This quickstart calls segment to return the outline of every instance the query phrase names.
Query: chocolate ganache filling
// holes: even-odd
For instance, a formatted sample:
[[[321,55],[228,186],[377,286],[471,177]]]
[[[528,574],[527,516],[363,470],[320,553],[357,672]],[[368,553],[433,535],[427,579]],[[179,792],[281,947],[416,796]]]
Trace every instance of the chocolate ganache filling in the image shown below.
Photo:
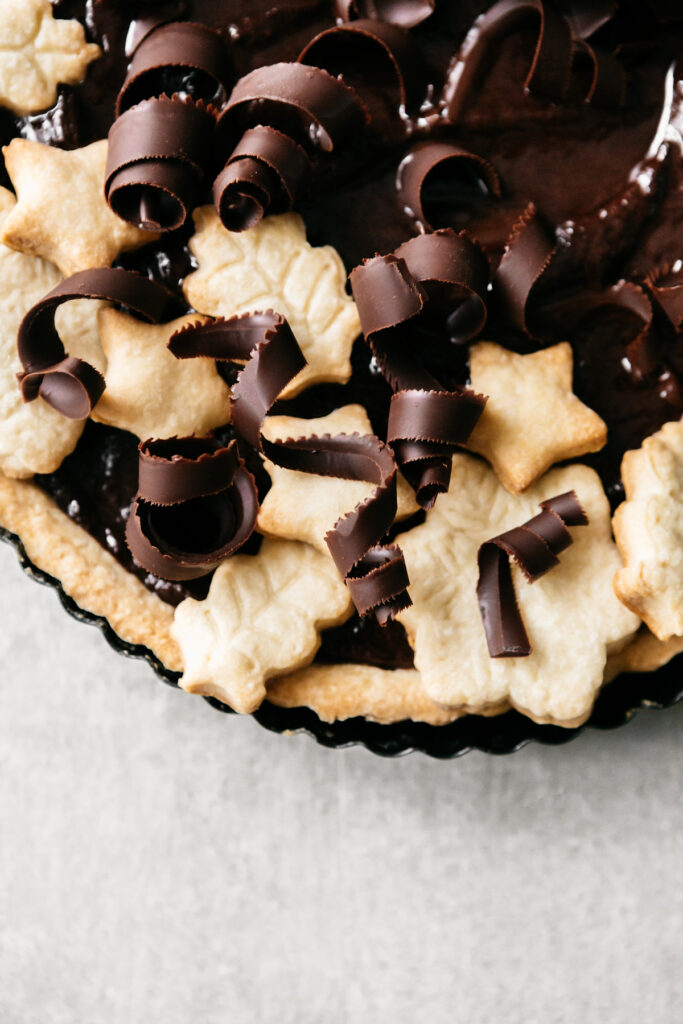
[[[240,78],[262,67],[300,61],[343,76],[366,110],[366,126],[309,166],[290,199],[305,221],[310,243],[335,245],[349,273],[365,260],[388,256],[425,231],[464,231],[479,243],[488,262],[487,319],[482,336],[522,353],[569,339],[575,354],[575,392],[607,421],[608,444],[599,454],[584,459],[596,467],[614,506],[624,497],[618,469],[623,452],[683,413],[683,350],[678,309],[683,279],[683,170],[681,134],[683,91],[683,15],[664,3],[565,0],[437,3],[334,4],[333,0],[203,0],[151,3],[64,0],[54,4],[56,17],[78,17],[103,51],[80,86],[62,86],[53,109],[24,119],[2,112],[3,142],[17,135],[66,148],[81,147],[108,134],[134,47],[157,26],[182,19],[218,30],[230,55],[230,75],[215,87],[228,93]],[[89,421],[76,450],[55,473],[35,478],[39,486],[162,599],[175,605],[187,595],[204,596],[210,577],[177,583],[160,580],[134,564],[125,542],[126,513],[137,490],[137,438]],[[342,404],[359,402],[367,408],[376,436],[386,438],[392,388],[362,338],[354,346],[352,380],[346,385],[317,385],[274,410],[303,417],[323,415]],[[318,661],[363,661],[398,668],[413,662],[402,628],[356,617],[324,635]],[[418,324],[421,366],[446,392],[459,393],[468,383],[467,332],[427,320]],[[174,292],[183,306],[182,280],[194,268],[187,244],[192,229],[190,217],[180,228],[120,260],[118,266],[141,272]],[[160,88],[198,102],[222,101],[211,82],[189,62],[162,69]],[[262,497],[270,484],[257,454],[238,438],[239,449]],[[193,202],[212,203],[211,174]],[[236,438],[229,424],[215,434],[222,446]],[[231,165],[253,156],[250,136]],[[233,168],[224,181],[234,192],[243,179]],[[257,552],[260,539],[255,534],[241,551]],[[393,26],[371,21],[374,6]],[[232,384],[234,371],[227,363],[221,371]],[[283,204],[282,190],[267,201]]]

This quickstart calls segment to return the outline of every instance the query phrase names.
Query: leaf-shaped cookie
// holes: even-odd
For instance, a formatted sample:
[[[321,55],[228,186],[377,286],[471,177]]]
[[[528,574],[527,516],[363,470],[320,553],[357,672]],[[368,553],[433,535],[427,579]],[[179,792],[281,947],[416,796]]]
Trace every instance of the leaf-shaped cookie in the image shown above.
[[[21,366],[17,353],[17,332],[24,314],[62,279],[56,267],[40,258],[15,252],[0,243],[0,468],[7,476],[22,477],[54,471],[66,455],[73,450],[83,429],[83,423],[65,418],[40,399],[27,404],[22,401],[16,377]],[[96,319],[100,303],[87,300],[68,302],[58,310],[56,322],[59,332],[71,354],[84,359],[103,371],[104,359],[97,334]],[[0,188],[0,229],[15,204],[15,198],[8,190]]]
[[[347,382],[351,373],[350,354],[354,340],[361,331],[355,303],[345,290],[346,274],[340,257],[331,246],[313,247],[307,242],[303,220],[294,213],[268,217],[247,232],[231,233],[222,224],[213,207],[201,207],[194,212],[196,233],[190,240],[190,249],[198,262],[198,269],[186,277],[183,288],[187,300],[198,312],[214,316],[228,316],[272,308],[286,317],[309,364],[283,392],[283,397],[291,397],[303,388],[320,381]]]
[[[82,80],[89,63],[101,55],[97,45],[86,42],[84,28],[77,20],[54,19],[50,0],[0,0],[0,103],[20,116],[46,109],[56,102],[58,83],[76,84]]]
[[[216,697],[242,713],[250,713],[258,707],[266,695],[266,681],[307,664],[312,660],[320,642],[320,629],[344,621],[352,611],[348,592],[331,560],[308,545],[290,541],[265,539],[257,556],[239,555],[227,560],[217,569],[205,601],[186,599],[176,609],[173,633],[182,651],[185,668],[180,684],[188,691]]]

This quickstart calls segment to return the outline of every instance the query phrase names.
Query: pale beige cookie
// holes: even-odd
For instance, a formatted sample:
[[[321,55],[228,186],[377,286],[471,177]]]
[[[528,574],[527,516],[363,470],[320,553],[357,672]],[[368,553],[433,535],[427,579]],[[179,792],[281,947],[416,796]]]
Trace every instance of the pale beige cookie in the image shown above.
[[[78,84],[85,75],[88,64],[100,56],[101,50],[97,45],[86,42],[84,27],[75,19],[54,19],[52,4],[47,0],[0,0],[0,105],[8,108],[18,115],[25,115],[47,109],[56,102],[58,83]]]
[[[504,487],[512,493],[521,492],[555,463],[601,449],[606,442],[607,428],[603,420],[572,393],[573,356],[571,346],[565,342],[528,355],[520,355],[491,342],[479,342],[470,348],[470,371],[472,387],[477,392],[489,396],[485,409],[466,445],[468,449],[482,455],[491,463]]]
[[[1,241],[11,248],[50,260],[67,276],[81,270],[109,265],[123,252],[135,249],[157,238],[157,234],[143,231],[125,222],[111,211],[104,197],[104,176],[108,141],[103,139],[81,149],[66,151],[37,142],[14,138],[3,150],[7,170],[17,193],[17,203],[4,225]]]
[[[93,419],[135,433],[140,439],[178,437],[193,435],[202,436],[230,420],[229,389],[217,372],[214,360],[205,358],[177,360],[167,348],[168,342],[174,332],[189,324],[201,322],[205,319],[194,314],[163,324],[146,324],[135,318],[111,308],[101,309],[98,320],[101,342],[107,358],[106,388],[93,413]]]
[[[424,524],[396,538],[405,553],[413,605],[399,615],[415,651],[415,662],[429,697],[446,706],[476,708],[507,700],[537,721],[573,726],[588,718],[596,694],[602,683],[608,654],[623,647],[634,634],[640,621],[615,598],[612,578],[621,561],[611,536],[609,506],[596,472],[579,464],[551,471],[522,495],[511,495],[502,488],[493,472],[483,463],[466,455],[455,455],[449,492],[439,497]],[[512,571],[519,606],[533,650],[529,657],[493,659],[489,656],[476,593],[478,575],[477,552],[483,542],[515,526],[520,526],[539,511],[539,502],[574,488],[590,519],[590,525],[570,529],[574,543],[559,556],[559,564],[535,583],[528,584],[515,564]]]
[[[305,387],[320,381],[346,382],[351,376],[350,354],[354,340],[360,333],[360,324],[355,304],[345,290],[346,274],[340,257],[331,246],[312,247],[307,241],[303,220],[295,213],[267,217],[250,230],[239,233],[229,232],[222,224],[214,208],[207,206],[193,211],[196,233],[190,240],[190,250],[198,261],[198,269],[186,277],[183,287],[186,298],[193,308],[204,314],[228,317],[237,314],[272,309],[286,317],[309,364],[282,393],[289,398]]]
[[[388,670],[373,666],[354,664],[314,664],[272,682],[267,688],[267,699],[278,706],[288,708],[307,706],[313,710],[323,722],[332,722],[360,716],[372,721],[388,724],[409,719],[434,725],[444,725],[461,716],[459,711],[444,708],[429,698],[424,692],[419,673],[413,669],[401,670]]]
[[[321,629],[344,621],[352,611],[349,593],[331,560],[307,545],[290,541],[265,539],[257,556],[238,555],[225,561],[215,572],[206,600],[185,599],[176,609],[173,633],[182,651],[185,667],[181,684],[187,691],[216,697],[243,714],[253,712],[266,697],[266,681],[310,663],[319,647]]]
[[[74,448],[83,429],[83,423],[65,418],[39,398],[31,403],[23,403],[16,375],[22,368],[17,353],[17,331],[25,313],[62,279],[55,266],[41,259],[15,252],[0,243],[0,469],[9,476],[22,477],[54,471]],[[56,324],[69,354],[85,359],[102,371],[104,362],[96,330],[97,301],[79,300],[64,304],[57,312]],[[7,189],[0,189],[0,230],[14,206],[15,198]]]
[[[660,641],[652,634],[644,623],[631,642],[620,652],[608,658],[605,676],[605,683],[623,672],[633,672],[646,673],[655,671],[666,664],[674,657],[683,652],[683,637],[675,636],[666,641]]]
[[[619,506],[614,517],[615,536],[625,564],[615,576],[615,591],[623,602],[641,616],[658,639],[664,641],[683,634],[683,420],[667,423],[657,432],[644,440],[639,449],[625,452],[621,472],[627,500]]]
[[[324,477],[281,468],[266,459],[264,465],[271,478],[272,486],[262,503],[258,518],[258,528],[263,534],[307,542],[327,554],[325,535],[343,515],[351,511],[372,492],[372,485],[366,482]],[[284,416],[271,416],[264,421],[263,432],[269,440],[282,440],[313,435],[352,433],[367,434],[373,431],[365,409],[359,405],[349,405],[336,410],[324,417],[309,420]],[[414,493],[405,480],[399,476],[397,489],[398,503],[397,518],[402,519],[418,511]]]

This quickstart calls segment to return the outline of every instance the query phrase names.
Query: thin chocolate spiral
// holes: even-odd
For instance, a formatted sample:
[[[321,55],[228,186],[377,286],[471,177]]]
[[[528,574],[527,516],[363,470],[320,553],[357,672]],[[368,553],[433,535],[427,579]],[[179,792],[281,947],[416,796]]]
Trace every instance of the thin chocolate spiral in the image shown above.
[[[268,311],[186,327],[171,338],[168,349],[179,358],[208,357],[220,360],[248,360],[232,390],[232,422],[235,429],[251,446],[273,462],[284,468],[333,477],[367,481],[376,486],[370,496],[337,522],[327,534],[326,540],[333,558],[348,587],[359,614],[373,612],[382,625],[411,603],[407,593],[408,579],[401,550],[381,543],[396,515],[396,463],[390,449],[373,435],[310,436],[275,443],[263,436],[262,428],[265,417],[283,389],[305,367],[305,359],[284,316]]]
[[[419,505],[430,509],[439,494],[448,490],[453,446],[466,442],[482,412],[487,399],[464,387],[449,391],[422,366],[414,333],[418,320],[426,316],[436,317],[446,345],[449,330],[451,339],[464,343],[480,332],[486,320],[485,296],[488,280],[488,263],[479,245],[464,234],[445,229],[429,235],[420,235],[402,244],[392,255],[374,257],[351,271],[350,280],[365,337],[382,372],[395,392],[391,399],[387,438],[395,453],[399,467],[415,491]]]
[[[623,104],[625,85],[623,69],[613,55],[597,50],[583,39],[575,37],[570,20],[541,0],[500,0],[475,20],[450,68],[442,102],[446,118],[452,125],[460,122],[478,88],[481,76],[485,69],[490,49],[500,38],[535,23],[538,31],[534,54],[523,87],[535,94],[555,100],[563,99],[569,90],[575,58],[578,64],[587,59],[591,65],[592,73],[585,97],[586,102],[616,106]]]
[[[105,300],[127,309],[147,321],[158,322],[180,314],[181,307],[177,298],[164,287],[141,275],[121,269],[102,268],[79,272],[65,279],[27,312],[21,323],[17,337],[18,354],[24,369],[18,376],[23,399],[28,402],[40,397],[64,416],[74,419],[85,419],[104,392],[105,382],[99,371],[83,360],[68,356],[55,326],[55,313],[60,305],[73,299],[88,298]]]
[[[532,650],[517,603],[508,558],[513,557],[529,582],[534,582],[560,562],[557,555],[574,542],[567,527],[588,524],[588,518],[573,490],[540,503],[542,512],[520,526],[509,530],[483,543],[478,552],[479,575],[477,593],[489,653],[492,658],[528,656]]]
[[[229,230],[240,231],[253,226],[267,213],[284,212],[290,208],[309,175],[312,154],[318,151],[328,153],[364,127],[365,115],[356,93],[341,81],[322,69],[298,63],[281,63],[258,68],[238,81],[218,120],[219,135],[231,152],[224,168],[215,180],[213,190],[214,203],[222,221]]]

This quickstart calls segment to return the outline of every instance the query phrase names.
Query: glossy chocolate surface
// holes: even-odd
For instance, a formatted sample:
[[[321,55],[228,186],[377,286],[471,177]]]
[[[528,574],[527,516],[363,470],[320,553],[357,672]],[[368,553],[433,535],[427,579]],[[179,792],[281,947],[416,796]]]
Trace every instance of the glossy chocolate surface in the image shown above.
[[[371,126],[357,141],[318,165],[308,193],[295,205],[306,221],[310,242],[334,244],[350,271],[362,258],[391,251],[419,230],[398,202],[396,170],[409,148],[419,139],[445,139],[490,161],[500,175],[503,196],[497,200],[470,169],[457,178],[434,175],[425,198],[432,226],[464,228],[482,243],[494,271],[515,221],[531,200],[557,234],[558,250],[538,289],[544,310],[542,342],[536,342],[491,315],[482,336],[523,352],[568,337],[575,350],[575,391],[609,423],[608,447],[589,460],[596,466],[614,505],[622,498],[619,468],[622,453],[683,411],[683,345],[680,336],[666,345],[652,374],[638,381],[623,357],[639,326],[632,314],[612,306],[582,317],[574,297],[626,278],[640,280],[666,265],[676,271],[683,256],[683,167],[679,129],[683,86],[674,61],[683,54],[681,22],[660,23],[648,3],[624,3],[591,41],[611,51],[618,45],[627,80],[626,104],[620,109],[603,109],[584,103],[580,74],[565,100],[555,103],[524,91],[523,85],[535,44],[535,29],[516,31],[496,44],[486,73],[457,128],[436,117],[436,101],[449,80],[451,62],[474,19],[489,3],[441,1],[432,17],[410,32],[425,66],[422,105],[401,112],[395,77],[367,48],[338,47],[330,71],[342,71],[371,109]],[[273,4],[272,0],[207,0],[164,4],[66,0],[55,5],[57,16],[78,17],[105,51],[79,87],[61,87],[56,107],[42,114],[18,120],[5,111],[0,122],[4,142],[16,134],[71,149],[104,136],[113,120],[115,97],[126,70],[125,41],[135,17],[184,15],[220,29],[229,41],[238,77],[261,65],[294,59],[316,34],[334,24],[331,0]],[[78,447],[57,472],[37,479],[64,509],[163,599],[175,603],[188,593],[204,594],[208,580],[179,584],[156,580],[133,566],[123,539],[127,509],[136,488],[136,440],[127,434],[89,423]],[[385,437],[388,387],[371,368],[368,350],[360,340],[353,349],[354,379],[346,386],[322,385],[277,408],[292,415],[318,416],[344,403],[360,401],[367,407],[376,432]],[[400,666],[412,663],[411,653],[400,626],[380,634],[376,625],[354,620],[325,634],[318,659]],[[121,260],[121,265],[145,272],[181,294],[182,279],[192,269],[187,227]],[[427,335],[420,339],[434,372],[447,385],[467,382],[466,352]],[[168,83],[192,91],[192,80]],[[268,487],[261,472],[258,486]]]

